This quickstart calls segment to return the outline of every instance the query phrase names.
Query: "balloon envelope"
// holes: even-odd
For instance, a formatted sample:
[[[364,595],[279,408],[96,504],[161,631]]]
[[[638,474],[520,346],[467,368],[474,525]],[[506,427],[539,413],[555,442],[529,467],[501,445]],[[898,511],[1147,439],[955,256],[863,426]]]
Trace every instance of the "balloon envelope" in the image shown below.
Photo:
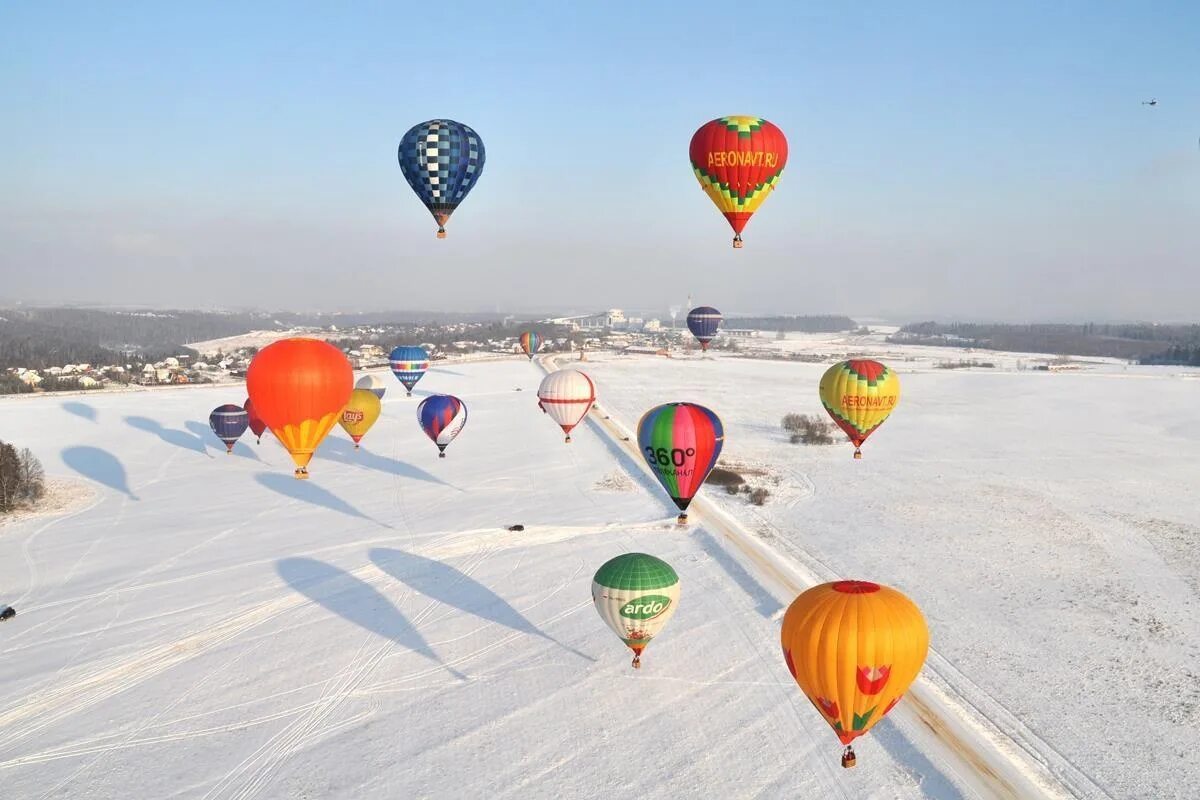
[[[258,415],[254,408],[251,399],[247,398],[243,406],[248,416],[248,424],[250,429],[259,440],[267,428],[266,424]]]
[[[640,666],[640,655],[649,642],[660,633],[675,612],[680,594],[680,582],[677,574],[669,564],[653,556],[642,553],[628,553],[610,560],[601,566],[593,578],[592,593],[594,604],[601,618],[635,654],[634,666]]]
[[[871,582],[847,580],[818,585],[797,596],[785,614],[780,635],[785,661],[795,681],[845,745],[872,728],[899,700],[919,673],[928,652],[929,632],[921,612],[911,600],[897,590]]]
[[[668,403],[651,409],[641,419],[638,426],[638,439],[639,447],[649,466],[681,512],[685,512],[693,497],[702,485],[718,459],[723,445],[723,427],[719,418],[709,409],[693,403]],[[680,514],[680,521],[686,519],[686,514]]]
[[[519,339],[520,346],[522,350],[531,360],[537,352],[543,341],[542,335],[532,331],[527,331],[520,334]]]
[[[297,466],[296,477],[304,477],[314,451],[336,422],[352,391],[353,369],[341,351],[326,342],[308,338],[291,338],[276,342],[259,351],[247,371],[247,388],[255,410],[291,455]]]
[[[249,417],[245,409],[233,404],[225,404],[218,407],[211,412],[209,419],[210,427],[214,433],[227,447],[227,452],[231,452],[235,443],[246,430],[249,423]]]
[[[689,151],[693,171],[701,186],[735,231],[734,247],[741,247],[741,232],[751,217],[777,185],[787,161],[788,149],[786,138],[780,129],[764,119],[747,116],[730,116],[713,120],[700,127],[692,138]]]
[[[386,392],[386,384],[376,375],[364,375],[355,384],[355,389],[365,389],[372,392],[378,398],[382,400]]]
[[[438,447],[440,452],[444,457],[444,450],[463,428],[467,419],[467,410],[465,404],[457,397],[439,394],[429,396],[422,400],[417,409],[418,421],[426,434]]]
[[[439,225],[438,238],[445,238],[445,224],[473,187],[482,173],[485,161],[485,148],[479,135],[468,126],[452,120],[436,119],[417,124],[404,134],[398,149],[398,161],[405,178],[413,191],[430,212]]]
[[[351,437],[357,446],[362,437],[366,434],[380,416],[381,406],[380,399],[369,389],[356,388],[352,393],[349,400],[339,416],[339,424]]]
[[[707,350],[708,345],[717,334],[723,318],[721,314],[716,308],[704,306],[692,309],[688,314],[686,320],[688,328],[700,343],[703,350]]]
[[[538,390],[539,405],[562,429],[566,435],[566,441],[570,442],[570,431],[584,419],[595,401],[595,386],[589,376],[579,370],[563,369],[548,374],[542,381]]]
[[[899,380],[895,373],[881,363],[873,360],[849,360],[836,364],[825,372],[820,381],[819,392],[822,404],[838,426],[846,433],[856,448],[855,458],[861,457],[861,445],[886,419],[897,405],[900,394]]]
[[[397,378],[405,387],[409,396],[414,386],[422,377],[429,368],[429,358],[427,353],[423,348],[414,346],[398,346],[390,352],[389,360],[392,371]]]

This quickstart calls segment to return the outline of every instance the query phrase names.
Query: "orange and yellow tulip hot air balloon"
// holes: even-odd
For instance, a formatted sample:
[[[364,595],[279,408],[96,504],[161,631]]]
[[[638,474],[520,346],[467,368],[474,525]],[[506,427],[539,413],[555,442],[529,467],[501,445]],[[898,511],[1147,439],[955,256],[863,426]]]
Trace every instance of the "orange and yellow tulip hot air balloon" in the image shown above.
[[[339,417],[339,424],[351,437],[355,444],[355,449],[359,449],[359,442],[377,420],[381,412],[381,401],[372,389],[356,388]]]
[[[886,419],[897,405],[900,394],[899,379],[891,369],[879,362],[865,359],[839,362],[825,372],[820,381],[819,392],[822,403],[826,410],[855,446],[854,459],[862,458],[861,445]]]
[[[845,580],[814,586],[798,596],[785,613],[780,638],[787,667],[806,696],[846,746],[842,759],[843,767],[855,766],[855,758],[850,742],[869,730],[897,704],[919,673],[928,652],[929,632],[922,613],[908,597],[894,589],[867,581]]]
[[[345,355],[327,342],[306,338],[292,338],[276,342],[264,348],[254,357],[247,371],[247,387],[254,409],[291,455],[297,466],[296,478],[307,478],[307,466],[316,448],[339,418],[353,390],[353,370]]]

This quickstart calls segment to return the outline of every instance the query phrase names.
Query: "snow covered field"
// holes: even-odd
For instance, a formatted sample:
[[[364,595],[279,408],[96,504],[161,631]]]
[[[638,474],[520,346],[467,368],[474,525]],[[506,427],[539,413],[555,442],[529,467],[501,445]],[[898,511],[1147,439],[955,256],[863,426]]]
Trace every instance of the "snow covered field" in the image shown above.
[[[468,426],[441,461],[414,421],[417,400],[390,390],[382,417],[358,453],[336,427],[312,461],[310,482],[294,481],[290,459],[268,435],[260,446],[248,434],[229,457],[206,427],[213,406],[243,400],[242,386],[0,401],[0,438],[33,448],[53,477],[86,482],[95,493],[65,515],[28,517],[0,527],[0,602],[17,605],[19,616],[0,625],[0,798],[388,798],[793,797],[890,798],[963,796],[936,761],[912,746],[904,727],[885,720],[860,747],[858,769],[840,770],[836,740],[793,683],[779,654],[777,616],[783,602],[765,590],[701,523],[685,534],[674,529],[674,507],[592,424],[569,446],[536,407],[537,366],[517,360],[433,368],[415,392],[452,391],[470,407]],[[604,560],[630,549],[653,553],[674,565],[682,578],[681,608],[634,673],[626,650],[591,608],[590,578]],[[944,604],[954,593],[885,558],[918,560],[908,544],[882,540],[875,577],[894,580],[927,607],[938,647],[949,652],[961,605]],[[671,395],[671,383],[714,368],[650,361],[595,365],[606,402],[624,385],[631,413],[648,396],[640,375]],[[745,453],[759,435],[763,452],[819,458],[836,474],[849,452],[811,453],[772,446],[750,420],[731,426],[731,453]],[[902,448],[885,433],[860,468],[894,470]],[[899,431],[923,417],[916,411],[890,423]],[[722,413],[747,393],[729,389]],[[971,638],[996,646],[1000,639],[978,630]]]
[[[852,446],[810,447],[789,444],[779,425],[786,412],[824,414],[816,390],[826,364],[768,362],[717,356],[684,358],[595,356],[584,366],[595,379],[601,408],[633,426],[643,411],[661,402],[684,399],[709,405],[725,420],[727,438],[723,462],[744,467],[751,484],[767,487],[772,495],[761,509],[710,489],[708,496],[742,519],[754,520],[760,535],[823,575],[878,580],[901,588],[922,607],[932,627],[930,666],[940,681],[1052,757],[1055,751],[1114,798],[1191,798],[1200,776],[1200,560],[1200,431],[1193,422],[1200,391],[1195,369],[1130,367],[1104,362],[1075,373],[935,369],[935,362],[974,357],[1013,367],[1013,356],[900,346],[830,337],[801,337],[787,349],[836,354],[900,351],[901,404],[864,447],[864,461],[851,460]]]

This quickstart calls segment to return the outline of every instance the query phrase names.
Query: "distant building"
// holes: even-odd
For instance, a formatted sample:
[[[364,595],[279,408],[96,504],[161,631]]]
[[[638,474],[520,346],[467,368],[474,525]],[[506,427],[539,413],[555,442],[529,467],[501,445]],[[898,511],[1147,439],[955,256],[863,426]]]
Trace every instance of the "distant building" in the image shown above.
[[[761,331],[752,329],[720,328],[720,334],[734,338],[756,338],[761,336]]]

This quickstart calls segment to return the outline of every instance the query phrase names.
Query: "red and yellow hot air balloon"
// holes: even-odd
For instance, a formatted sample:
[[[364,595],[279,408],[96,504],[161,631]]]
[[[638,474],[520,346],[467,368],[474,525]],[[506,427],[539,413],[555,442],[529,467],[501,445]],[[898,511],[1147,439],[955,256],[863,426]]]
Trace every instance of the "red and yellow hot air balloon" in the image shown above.
[[[713,120],[700,127],[693,136],[690,145],[690,158],[693,170],[701,186],[728,221],[735,233],[733,245],[736,249],[742,247],[741,233],[749,220],[776,186],[787,161],[788,145],[783,132],[767,120],[749,116],[729,116]]]
[[[355,449],[359,449],[359,442],[379,418],[381,411],[381,400],[371,389],[363,388],[354,388],[350,398],[338,419],[340,425],[351,437],[355,444]]]
[[[896,705],[920,672],[928,651],[929,631],[919,608],[905,595],[894,589],[867,581],[845,580],[814,586],[798,596],[785,613],[780,638],[787,667],[807,697],[846,747],[842,759],[843,767],[854,767],[856,759],[850,742],[867,732]]]
[[[337,421],[350,397],[353,387],[353,370],[345,355],[327,342],[308,338],[292,338],[275,342],[257,353],[247,371],[247,389],[254,409],[291,455],[297,466],[296,478],[308,478],[307,466],[316,448]]]
[[[839,362],[825,372],[820,381],[819,392],[822,403],[826,410],[855,446],[854,459],[862,458],[861,445],[886,419],[898,403],[900,392],[899,380],[895,373],[880,362],[863,359]]]

